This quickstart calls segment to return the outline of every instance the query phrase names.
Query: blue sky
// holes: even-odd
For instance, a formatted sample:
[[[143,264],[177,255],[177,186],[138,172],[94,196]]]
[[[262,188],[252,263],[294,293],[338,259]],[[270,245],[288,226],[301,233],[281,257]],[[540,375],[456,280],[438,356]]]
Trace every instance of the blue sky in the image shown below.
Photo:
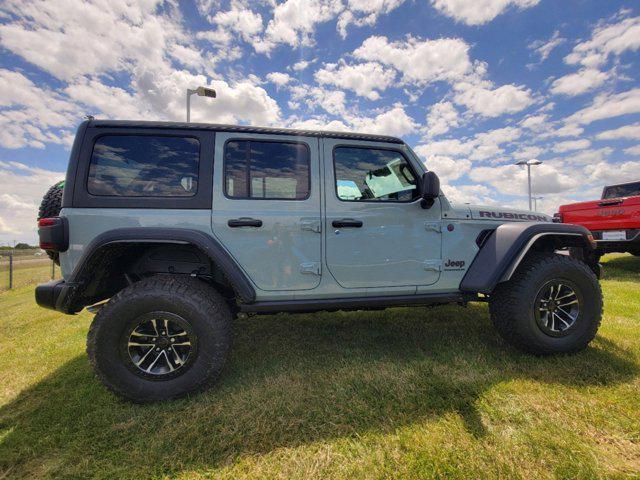
[[[536,158],[545,162],[534,169],[534,188],[541,210],[552,214],[559,204],[598,197],[604,184],[640,179],[640,20],[637,2],[568,0],[297,0],[165,2],[148,0],[138,2],[49,0],[45,2],[3,0],[0,11],[0,244],[18,240],[35,241],[35,214],[41,194],[64,172],[74,131],[86,113],[101,118],[184,120],[184,90],[206,84],[218,90],[217,100],[193,98],[193,121],[354,130],[403,136],[430,168],[440,175],[445,193],[456,201],[526,207],[526,174],[514,161]]]

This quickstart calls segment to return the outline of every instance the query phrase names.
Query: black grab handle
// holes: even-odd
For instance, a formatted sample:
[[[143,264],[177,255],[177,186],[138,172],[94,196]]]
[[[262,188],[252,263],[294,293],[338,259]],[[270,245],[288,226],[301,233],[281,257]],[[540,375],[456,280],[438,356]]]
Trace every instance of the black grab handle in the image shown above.
[[[228,220],[228,226],[232,228],[247,227],[262,227],[263,223],[262,220],[250,218],[242,217],[244,218],[232,219]]]
[[[344,219],[336,220],[332,221],[332,226],[335,228],[360,228],[363,226],[363,222],[360,220],[346,218]]]

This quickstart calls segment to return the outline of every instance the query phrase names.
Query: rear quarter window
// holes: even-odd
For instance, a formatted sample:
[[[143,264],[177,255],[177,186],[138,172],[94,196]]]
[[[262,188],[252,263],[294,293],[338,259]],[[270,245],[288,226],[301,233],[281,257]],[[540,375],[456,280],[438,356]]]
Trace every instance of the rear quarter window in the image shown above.
[[[191,197],[197,194],[200,151],[200,143],[198,139],[189,137],[140,135],[106,135],[97,138],[94,144],[90,162],[87,183],[88,193],[95,196],[134,197]]]
[[[640,182],[606,187],[604,192],[603,199],[621,198],[625,197],[636,196],[640,196]]]

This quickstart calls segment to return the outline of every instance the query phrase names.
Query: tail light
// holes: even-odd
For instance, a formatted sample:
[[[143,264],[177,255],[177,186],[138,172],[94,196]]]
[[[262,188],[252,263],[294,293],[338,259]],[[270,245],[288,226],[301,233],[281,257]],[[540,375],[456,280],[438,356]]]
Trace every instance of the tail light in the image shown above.
[[[558,212],[553,215],[552,223],[564,223],[563,220],[563,214],[559,212]]]
[[[66,219],[62,217],[52,217],[48,218],[42,218],[38,220],[38,225],[39,245],[41,249],[50,251],[63,252],[68,249],[68,231]]]

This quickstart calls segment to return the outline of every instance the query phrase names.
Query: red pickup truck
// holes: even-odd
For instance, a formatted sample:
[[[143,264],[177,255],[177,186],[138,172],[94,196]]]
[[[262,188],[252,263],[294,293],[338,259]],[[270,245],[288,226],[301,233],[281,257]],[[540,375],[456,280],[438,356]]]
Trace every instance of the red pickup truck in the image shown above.
[[[598,246],[596,251],[598,256],[610,252],[627,252],[640,257],[640,181],[618,185],[606,186],[600,200],[576,203],[560,206],[559,212],[554,215],[554,221],[582,225],[591,231]]]

